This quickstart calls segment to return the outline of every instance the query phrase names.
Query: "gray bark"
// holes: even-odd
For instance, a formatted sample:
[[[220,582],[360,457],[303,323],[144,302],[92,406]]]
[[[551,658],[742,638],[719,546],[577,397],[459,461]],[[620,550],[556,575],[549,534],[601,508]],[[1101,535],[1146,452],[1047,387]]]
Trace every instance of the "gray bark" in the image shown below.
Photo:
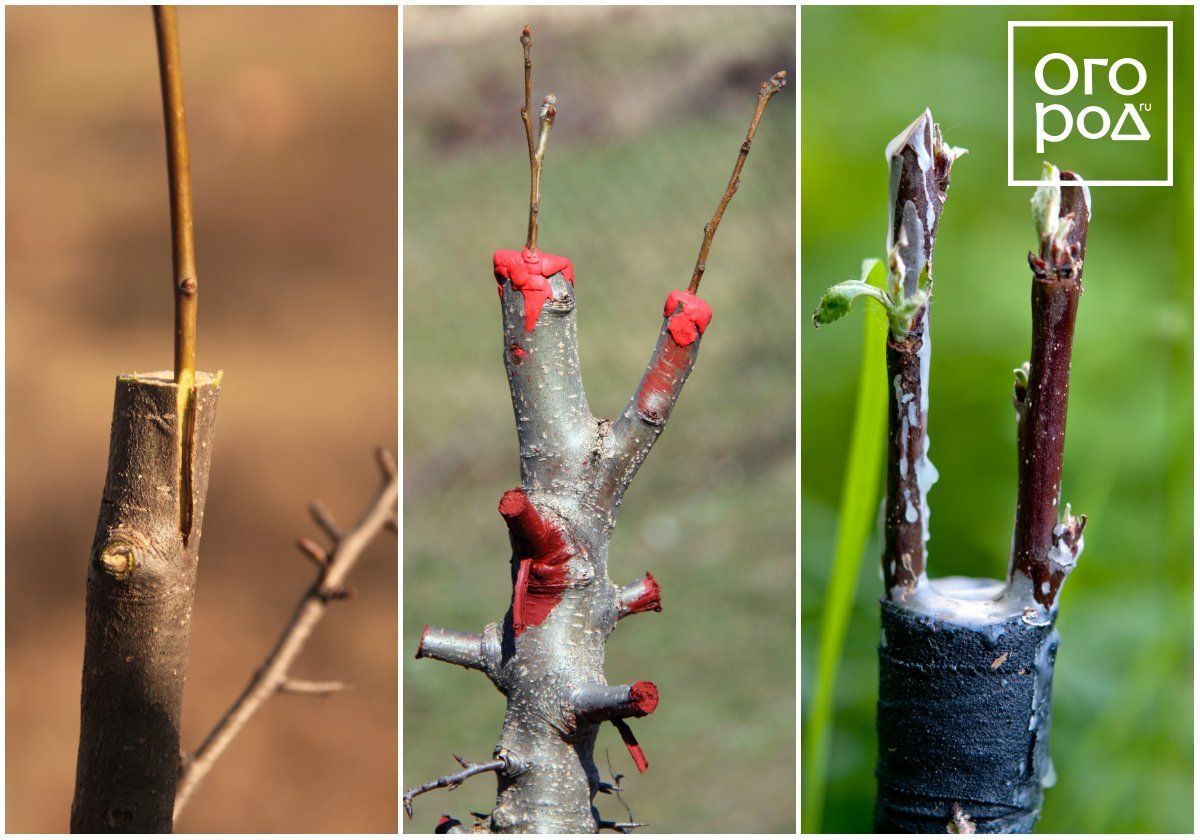
[[[81,704],[81,728],[71,826],[73,832],[170,832],[179,764],[179,730],[193,598],[221,376],[197,372],[191,438],[190,497],[190,533],[181,533],[181,478],[176,386],[169,372],[123,375],[117,379],[107,475],[88,571],[85,644]]]
[[[513,545],[512,576],[515,592],[528,580],[529,596],[557,601],[543,618],[529,608],[514,627],[514,610],[476,636],[427,627],[417,654],[485,672],[507,700],[506,718],[494,756],[505,763],[498,773],[498,803],[481,828],[497,833],[596,833],[601,823],[592,803],[600,783],[592,752],[601,722],[648,715],[657,705],[657,691],[651,683],[609,686],[604,671],[605,643],[620,617],[660,607],[658,585],[650,575],[620,588],[608,578],[608,547],[622,495],[663,429],[697,356],[700,337],[680,345],[668,329],[671,317],[686,318],[678,305],[668,312],[645,378],[616,422],[592,416],[579,372],[574,288],[560,272],[547,279],[551,292],[532,331],[525,331],[525,296],[509,282],[501,282],[505,369],[509,379],[520,448],[522,487],[507,494],[501,510],[509,521]],[[523,495],[530,509],[519,513],[517,501]],[[545,547],[558,541],[562,547],[556,554]]]

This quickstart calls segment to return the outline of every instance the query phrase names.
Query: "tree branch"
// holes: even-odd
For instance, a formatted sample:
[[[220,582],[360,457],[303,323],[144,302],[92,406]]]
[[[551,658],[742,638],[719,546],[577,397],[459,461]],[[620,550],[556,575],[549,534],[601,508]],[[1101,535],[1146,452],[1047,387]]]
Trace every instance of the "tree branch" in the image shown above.
[[[746,137],[740,148],[730,179],[711,220],[704,228],[704,233],[691,280],[687,292],[693,296],[697,291],[704,273],[710,248],[718,226],[730,201],[740,185],[740,174],[750,151],[760,120],[769,100],[786,85],[787,75],[786,71],[779,71],[760,86],[756,108],[749,125]]]
[[[1061,521],[1059,515],[1071,359],[1076,311],[1081,293],[1087,233],[1090,220],[1090,197],[1086,186],[1077,174],[1047,166],[1044,185],[1035,193],[1034,210],[1039,236],[1039,254],[1028,254],[1033,277],[1031,298],[1033,317],[1032,346],[1027,372],[1016,388],[1018,423],[1018,493],[1009,586],[1030,586],[1032,598],[1044,611],[1052,609],[1063,581],[1073,568],[1082,548],[1086,516],[1072,517],[1068,505]]]
[[[176,9],[172,6],[153,6],[166,133],[172,234],[173,284],[175,303],[175,343],[174,364],[175,380],[183,390],[190,389],[194,378],[196,336],[197,284],[189,152]]]
[[[550,96],[542,107],[540,139],[535,148],[529,113],[529,29],[524,30],[521,42],[526,52],[526,106],[523,111],[531,160],[530,234],[523,251],[498,250],[492,256],[503,321],[504,357],[520,447],[521,486],[504,494],[499,509],[509,528],[512,601],[504,620],[487,626],[482,636],[426,628],[417,654],[485,671],[506,698],[505,722],[495,755],[506,763],[493,812],[474,830],[501,833],[594,833],[601,823],[591,801],[599,789],[593,755],[598,728],[605,719],[615,724],[641,772],[647,768],[645,757],[623,718],[652,713],[659,699],[652,682],[610,687],[604,673],[605,643],[619,617],[660,607],[659,587],[650,575],[622,590],[610,580],[607,568],[608,547],[621,495],[665,422],[696,357],[699,339],[712,317],[708,306],[689,292],[671,292],[664,309],[664,322],[650,368],[623,417],[614,424],[591,415],[579,368],[573,269],[568,259],[536,250],[540,170],[556,104]],[[733,178],[706,236],[704,252],[734,189],[765,102],[783,81],[779,75],[765,86]],[[446,822],[448,833],[466,830]]]
[[[964,151],[946,145],[928,109],[888,144],[886,153],[890,168],[888,248],[889,296],[901,318],[899,335],[895,323],[889,335],[886,350],[889,390],[889,417],[883,563],[885,590],[894,601],[915,590],[925,578],[929,512],[927,495],[938,474],[928,457],[929,441],[927,433],[930,346],[928,302],[932,293],[934,249],[938,224],[949,186],[951,164]]]
[[[471,633],[451,631],[427,625],[421,637],[415,659],[428,658],[491,674],[501,661],[500,640],[494,632],[487,632],[483,635]]]
[[[661,587],[655,578],[647,571],[646,576],[621,588],[618,594],[618,619],[624,618],[630,615],[649,611],[662,612],[661,593]]]
[[[455,754],[455,759],[464,769],[456,773],[443,775],[434,780],[417,786],[406,791],[403,796],[403,805],[405,812],[409,819],[413,818],[412,802],[414,798],[430,791],[442,788],[454,789],[473,776],[488,772],[499,772],[505,769],[507,763],[502,759],[497,759],[493,761],[481,764],[470,763]]]
[[[530,164],[530,196],[526,250],[537,253],[538,221],[540,205],[541,177],[546,147],[556,114],[557,99],[552,93],[545,97],[539,111],[539,130],[536,147],[531,120],[531,31],[529,26],[524,26],[520,40],[524,58],[524,103],[521,114],[526,133]]]
[[[346,684],[339,681],[318,681],[294,679],[288,678],[280,685],[279,689],[282,693],[304,695],[326,696],[351,688]]]
[[[607,686],[593,685],[582,687],[575,692],[572,699],[575,712],[583,718],[593,721],[605,721],[631,717],[642,717],[652,713],[657,707],[659,698],[656,686],[652,682],[642,681],[629,685]]]
[[[241,694],[204,740],[198,750],[186,762],[180,775],[174,810],[176,820],[198,786],[225,750],[267,700],[279,691],[296,691],[298,684],[308,689],[305,693],[328,693],[310,690],[316,685],[329,690],[342,685],[330,683],[316,684],[293,680],[289,675],[291,667],[326,612],[330,602],[346,595],[344,582],[363,552],[393,517],[397,499],[396,465],[390,452],[380,449],[377,456],[384,483],[356,526],[344,534],[328,554],[328,561],[319,571],[317,579],[302,598],[278,641]]]
[[[665,302],[659,338],[641,382],[622,413],[612,426],[612,455],[606,468],[607,476],[601,488],[601,503],[618,507],[623,494],[665,426],[698,356],[701,337],[712,319],[712,311],[708,304],[695,295],[703,275],[713,239],[728,204],[740,185],[740,176],[767,103],[786,83],[786,72],[780,71],[760,86],[756,108],[727,186],[709,223],[705,225],[703,238],[688,291],[671,291]]]

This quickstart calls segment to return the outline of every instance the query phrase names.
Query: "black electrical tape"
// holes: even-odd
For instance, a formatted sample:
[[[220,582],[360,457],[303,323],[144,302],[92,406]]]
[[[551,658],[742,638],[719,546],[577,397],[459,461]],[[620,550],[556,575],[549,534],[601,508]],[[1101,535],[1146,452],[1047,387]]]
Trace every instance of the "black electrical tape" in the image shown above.
[[[1017,618],[981,626],[966,626],[909,611],[886,600],[882,602],[882,635],[879,649],[880,679],[877,726],[879,748],[875,829],[879,833],[946,833],[958,809],[970,818],[978,833],[1029,833],[1040,814],[1044,779],[1052,772],[1048,750],[1052,674],[1059,638],[1052,624],[1032,626]]]

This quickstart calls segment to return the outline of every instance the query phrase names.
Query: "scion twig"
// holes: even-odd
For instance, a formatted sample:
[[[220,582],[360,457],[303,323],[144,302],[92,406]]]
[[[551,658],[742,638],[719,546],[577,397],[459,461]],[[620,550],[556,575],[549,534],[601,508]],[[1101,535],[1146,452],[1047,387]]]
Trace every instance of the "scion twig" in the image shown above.
[[[741,147],[725,191],[710,222],[704,226],[704,234],[688,290],[692,295],[697,292],[703,275],[714,235],[728,204],[740,185],[740,174],[749,153],[763,113],[769,100],[785,86],[787,78],[787,71],[779,71],[760,86],[756,108],[749,125],[747,135]]]
[[[1076,313],[1080,299],[1090,213],[1090,195],[1079,175],[1047,166],[1046,181],[1035,195],[1035,212],[1039,236],[1038,253],[1028,255],[1033,274],[1032,291],[1033,329],[1030,359],[1018,375],[1014,394],[1018,417],[1018,493],[1011,574],[1021,573],[1033,583],[1032,596],[1043,609],[1053,608],[1060,586],[1080,555],[1086,516],[1072,517],[1069,504],[1060,520],[1059,514],[1071,359]]]
[[[537,252],[537,247],[541,184],[541,178],[546,147],[556,114],[557,99],[553,94],[546,95],[539,110],[539,130],[535,147],[531,116],[531,79],[532,71],[531,48],[531,31],[528,25],[523,28],[520,40],[523,49],[524,63],[524,104],[521,110],[521,115],[525,129],[530,161],[530,198],[526,249]]]
[[[208,735],[195,753],[186,760],[179,781],[174,812],[176,820],[199,784],[225,750],[265,702],[277,692],[318,695],[329,694],[347,688],[343,683],[297,680],[289,676],[291,668],[332,601],[349,596],[343,583],[363,552],[393,518],[397,497],[396,465],[391,454],[382,448],[376,453],[384,482],[357,525],[343,534],[330,551],[322,552],[316,544],[306,540],[299,541],[301,551],[319,564],[318,578],[304,595],[276,644],[241,694]],[[320,515],[313,509],[314,520],[324,529],[332,521],[322,507]]]
[[[174,375],[181,389],[190,388],[194,378],[196,337],[197,285],[189,150],[187,137],[183,85],[176,9],[172,6],[154,6],[154,16],[165,125],[171,213],[173,268],[173,288],[175,310]]]

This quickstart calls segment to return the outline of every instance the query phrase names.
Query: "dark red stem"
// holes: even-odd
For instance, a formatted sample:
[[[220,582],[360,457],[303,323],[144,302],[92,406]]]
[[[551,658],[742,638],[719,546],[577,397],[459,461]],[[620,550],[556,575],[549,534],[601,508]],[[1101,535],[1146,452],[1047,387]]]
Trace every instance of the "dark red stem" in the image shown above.
[[[1071,357],[1077,307],[1082,290],[1082,277],[1089,215],[1084,187],[1061,187],[1060,218],[1072,214],[1075,221],[1064,250],[1054,249],[1044,238],[1038,255],[1028,254],[1033,273],[1032,292],[1033,329],[1027,390],[1018,405],[1018,494],[1013,549],[1013,567],[1032,579],[1034,599],[1045,608],[1052,607],[1067,570],[1050,562],[1050,553],[1059,517]],[[1061,180],[1080,180],[1076,174],[1063,170]]]
[[[926,412],[921,409],[921,363],[919,352],[924,339],[917,336],[901,342],[889,337],[886,352],[889,410],[886,491],[884,515],[884,550],[882,556],[885,589],[889,594],[896,586],[914,589],[925,570],[925,556],[923,495],[918,482],[918,465],[923,456],[926,443]]]

